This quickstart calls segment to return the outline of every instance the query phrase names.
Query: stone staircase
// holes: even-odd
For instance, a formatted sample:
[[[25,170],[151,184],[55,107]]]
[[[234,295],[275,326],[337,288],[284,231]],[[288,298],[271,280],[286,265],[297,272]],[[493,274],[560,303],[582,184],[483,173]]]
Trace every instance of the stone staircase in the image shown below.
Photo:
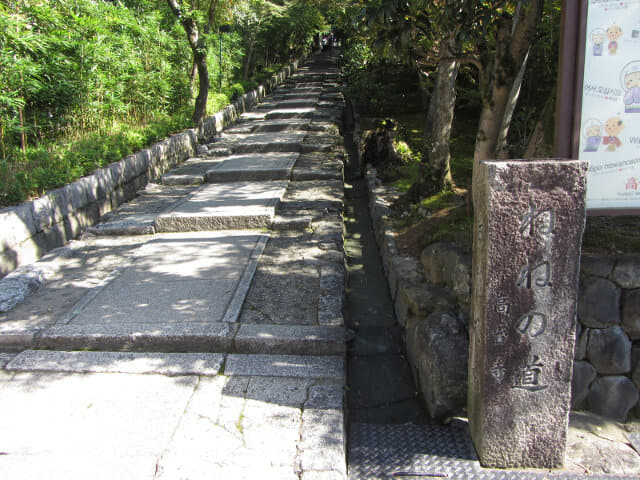
[[[138,378],[103,415],[116,415],[111,409],[131,408],[144,385],[156,377],[174,379],[171,389],[185,390],[186,401],[162,404],[163,390],[147,400],[149,407],[175,420],[170,433],[158,447],[141,453],[129,471],[133,472],[151,457],[155,459],[153,472],[125,478],[256,478],[328,479],[346,478],[343,399],[345,336],[342,308],[346,277],[343,247],[343,165],[345,154],[340,129],[344,104],[339,82],[337,58],[324,55],[313,57],[280,88],[209,143],[199,145],[197,155],[162,176],[161,184],[149,184],[135,200],[104,216],[101,223],[47,261],[54,272],[47,283],[10,312],[0,315],[0,348],[20,351],[2,355],[0,391],[20,394],[20,381],[37,375],[43,401],[72,402],[73,394],[59,385],[110,382],[115,378]],[[50,471],[39,462],[51,461],[51,454],[26,445],[0,458],[0,470],[11,472],[11,478],[31,478],[40,471],[56,472],[68,453],[87,446],[64,440]],[[103,478],[94,471],[66,468],[48,478]],[[17,409],[15,418],[0,417],[0,431],[9,432],[31,413]],[[87,457],[116,444],[116,436],[98,441]],[[131,418],[131,443],[147,427]],[[83,437],[83,424],[70,420],[71,433]],[[61,408],[60,416],[78,417],[72,409]],[[35,427],[33,433],[50,428],[46,422]],[[113,465],[122,461],[122,454],[113,454]],[[0,409],[9,408],[0,394]]]

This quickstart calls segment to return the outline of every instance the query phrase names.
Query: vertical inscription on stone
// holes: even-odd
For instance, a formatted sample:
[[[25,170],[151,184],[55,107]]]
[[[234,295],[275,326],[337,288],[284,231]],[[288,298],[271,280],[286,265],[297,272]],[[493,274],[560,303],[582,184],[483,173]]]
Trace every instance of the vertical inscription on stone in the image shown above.
[[[520,467],[555,468],[563,465],[569,411],[580,247],[585,221],[585,179],[586,165],[583,161],[482,161],[474,172],[474,202],[476,217],[474,240],[472,316],[469,388],[469,419],[472,438],[482,464],[488,467],[509,468]]]

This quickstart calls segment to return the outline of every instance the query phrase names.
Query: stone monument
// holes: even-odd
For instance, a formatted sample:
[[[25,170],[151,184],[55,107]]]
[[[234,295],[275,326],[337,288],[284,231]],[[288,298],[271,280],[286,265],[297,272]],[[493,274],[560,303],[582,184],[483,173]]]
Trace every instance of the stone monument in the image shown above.
[[[471,436],[481,463],[485,467],[508,468],[558,468],[563,466],[570,404],[581,243],[586,219],[585,200],[587,162],[572,160],[484,161],[476,165],[474,175],[475,230],[474,235],[472,312],[470,332],[469,387],[468,407]]]

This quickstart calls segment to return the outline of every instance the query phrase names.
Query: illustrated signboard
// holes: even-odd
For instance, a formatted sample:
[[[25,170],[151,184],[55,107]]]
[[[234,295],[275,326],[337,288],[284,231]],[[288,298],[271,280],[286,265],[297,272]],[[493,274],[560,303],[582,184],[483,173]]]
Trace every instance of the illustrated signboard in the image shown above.
[[[584,67],[581,97],[578,159],[590,161],[587,185],[587,207],[590,211],[605,210],[621,210],[638,211],[640,207],[640,0],[588,0],[584,40]]]

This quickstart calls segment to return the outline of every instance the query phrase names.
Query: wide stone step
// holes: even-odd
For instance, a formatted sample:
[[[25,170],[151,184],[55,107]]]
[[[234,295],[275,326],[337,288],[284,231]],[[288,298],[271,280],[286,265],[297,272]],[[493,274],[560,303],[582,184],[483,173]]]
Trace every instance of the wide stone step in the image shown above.
[[[319,101],[319,96],[314,98],[304,99],[286,99],[280,100],[274,99],[270,101],[265,101],[256,107],[260,110],[268,110],[286,108],[311,108],[316,107]]]
[[[65,351],[85,351],[178,352],[202,352],[258,354],[309,355],[343,355],[346,350],[344,327],[297,325],[268,325],[240,324],[226,321],[218,322],[185,322],[161,323],[80,324],[62,325],[51,328],[41,333],[32,347],[39,349]]]
[[[118,352],[26,350],[13,359],[7,366],[7,370],[14,372],[36,371],[43,372],[88,373],[156,374],[176,376],[192,375],[205,376],[219,376],[225,357],[222,353],[170,353],[148,352]]]
[[[228,150],[234,154],[255,153],[290,152],[299,152],[302,143],[306,135],[307,131],[283,131],[285,132],[265,133],[239,134],[222,134],[219,140],[213,144],[213,149],[218,149],[224,152]],[[213,150],[210,146],[209,151]]]
[[[206,181],[211,183],[220,182],[255,181],[285,180],[290,179],[292,170],[299,156],[299,153],[261,153],[258,154],[234,155],[225,159],[206,172]]]
[[[204,183],[204,179],[207,171],[221,162],[223,158],[198,157],[194,158],[190,158],[178,167],[170,171],[166,174],[162,175],[161,180],[164,185],[198,185]]]
[[[310,119],[293,119],[283,120],[277,119],[275,120],[270,120],[248,121],[240,122],[236,127],[228,128],[225,132],[229,134],[239,134],[262,133],[301,131],[308,130],[310,123]]]
[[[41,350],[24,350],[11,360],[5,367],[8,372],[34,372],[97,373],[155,374],[177,376],[191,375],[206,376],[215,376],[222,373],[226,375],[288,377],[342,380],[344,373],[344,362],[341,352],[322,356],[275,354],[232,354],[201,352],[147,352],[42,350]],[[222,371],[226,359],[227,367]]]
[[[268,182],[239,182],[208,184],[201,187],[176,205],[167,212],[158,216],[155,221],[156,232],[177,232],[234,229],[267,228],[271,225],[278,205],[286,190],[288,181],[270,181]]]
[[[283,108],[281,109],[274,109],[267,111],[265,111],[264,118],[268,120],[283,119],[293,119],[312,118],[316,112],[315,108]]]

